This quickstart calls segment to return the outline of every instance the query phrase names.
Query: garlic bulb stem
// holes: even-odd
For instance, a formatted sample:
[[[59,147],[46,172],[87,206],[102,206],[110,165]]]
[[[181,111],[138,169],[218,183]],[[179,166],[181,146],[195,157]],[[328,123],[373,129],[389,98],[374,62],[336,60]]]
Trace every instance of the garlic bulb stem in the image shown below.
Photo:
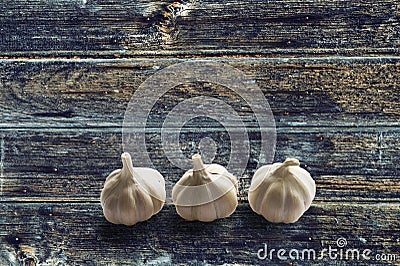
[[[300,162],[296,159],[291,158],[287,158],[280,166],[276,168],[272,174],[277,175],[275,174],[285,177],[285,175],[280,174],[287,170],[287,167],[292,166],[300,166]]]
[[[200,155],[199,154],[195,154],[197,155],[192,156],[193,167],[193,171],[199,171],[205,169],[205,167],[202,160]]]
[[[135,177],[135,172],[133,168],[133,164],[132,161],[131,156],[129,153],[126,152],[122,153],[121,158],[123,166],[121,171],[124,172],[129,171],[127,172],[131,174],[123,175],[122,176],[128,177],[126,178],[130,177],[131,181],[136,184],[138,183]]]
[[[195,154],[197,155],[192,156],[193,168],[193,172],[192,185],[200,186],[202,185],[204,181],[209,182],[211,182],[211,179],[208,172],[207,173],[206,169],[205,165],[204,165],[200,155],[199,154]]]

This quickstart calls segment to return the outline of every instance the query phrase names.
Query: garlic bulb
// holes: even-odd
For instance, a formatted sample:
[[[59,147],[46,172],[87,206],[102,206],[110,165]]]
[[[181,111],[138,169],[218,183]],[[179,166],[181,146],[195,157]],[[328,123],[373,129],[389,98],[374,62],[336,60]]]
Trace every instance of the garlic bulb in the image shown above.
[[[259,168],[255,173],[252,180],[248,195],[248,199],[251,207],[256,213],[260,214],[266,219],[271,222],[278,223],[293,223],[297,221],[310,206],[312,201],[315,197],[316,189],[315,183],[310,174],[305,169],[301,168],[298,160],[294,159],[287,159],[282,163],[276,163]]]
[[[110,222],[116,224],[133,225],[139,222],[147,220],[153,215],[160,211],[165,201],[166,195],[164,178],[158,171],[150,168],[145,168],[133,167],[130,154],[125,152],[121,156],[123,167],[112,172],[106,179],[101,195],[101,202],[105,218]]]
[[[217,164],[204,165],[202,161],[201,156],[197,154],[192,157],[193,165],[193,169],[186,172],[173,188],[172,197],[178,214],[183,218],[190,221],[197,220],[205,222],[209,222],[216,219],[230,216],[235,210],[238,204],[237,195],[237,179],[222,166]]]

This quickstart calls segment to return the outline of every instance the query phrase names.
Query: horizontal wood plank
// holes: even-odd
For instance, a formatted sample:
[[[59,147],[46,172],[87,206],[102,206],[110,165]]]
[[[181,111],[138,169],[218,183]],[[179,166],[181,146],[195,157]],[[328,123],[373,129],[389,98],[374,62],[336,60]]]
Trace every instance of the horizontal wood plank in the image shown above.
[[[214,60],[236,68],[255,81],[269,102],[278,127],[334,127],[343,126],[359,128],[399,126],[400,102],[400,59],[367,58],[361,59],[341,58],[309,59],[264,59]],[[175,60],[160,60],[144,59],[140,60],[20,60],[14,61],[6,60],[0,61],[0,78],[2,89],[0,97],[0,127],[12,129],[21,127],[68,128],[121,126],[128,103],[132,95],[145,80],[162,69],[183,61]],[[241,116],[248,127],[257,127],[251,107],[237,94],[227,88],[208,83],[185,83],[171,89],[159,99],[152,109],[151,118],[147,123],[149,128],[160,128],[160,123],[171,109],[184,100],[197,96],[207,96],[216,98],[228,104]]]
[[[2,2],[0,9],[0,55],[6,57],[120,57],[149,55],[160,56],[201,56],[205,54],[220,56],[233,55],[249,55],[273,56],[287,54],[299,56],[316,54],[381,55],[399,53],[400,42],[399,13],[399,4],[395,1],[386,0],[377,2],[373,0],[359,2],[339,0],[329,1],[310,0],[305,2],[297,0],[283,1],[269,1],[257,0],[246,3],[230,0],[223,3],[214,0],[157,1],[74,0],[69,1],[48,0],[44,1],[8,0]]]
[[[67,131],[55,132],[29,131],[8,133],[2,136],[1,162],[2,166],[2,201],[34,200],[51,201],[71,201],[82,200],[97,201],[106,176],[113,170],[121,167],[120,156],[122,152],[122,137],[120,131],[107,132],[103,129],[98,131]],[[397,166],[400,159],[398,142],[400,132],[348,132],[340,130],[333,132],[309,132],[305,131],[291,132],[278,132],[275,162],[282,161],[288,157],[298,158],[302,164],[312,175],[316,181],[318,189],[317,197],[331,201],[400,201],[400,192],[398,170]],[[193,154],[199,152],[199,143],[206,136],[215,140],[220,150],[214,161],[226,166],[230,159],[230,141],[224,137],[224,132],[203,132],[195,135],[190,128],[181,133],[181,150],[189,157]],[[164,153],[159,133],[146,133],[147,147],[154,165],[166,178],[168,195],[184,171],[171,163]],[[243,201],[247,201],[247,190],[252,176],[257,168],[257,163],[260,152],[260,140],[257,134],[249,134],[251,151],[246,170],[240,181],[240,196]]]
[[[156,215],[149,220],[131,227],[112,225],[104,219],[100,204],[73,203],[51,204],[42,203],[18,204],[7,203],[0,206],[0,227],[6,229],[0,231],[1,242],[0,261],[1,265],[32,263],[39,265],[130,265],[134,264],[147,265],[175,265],[181,263],[185,265],[212,265],[225,263],[247,265],[272,263],[276,265],[325,265],[335,263],[345,263],[361,265],[392,265],[397,263],[400,258],[398,245],[400,232],[399,218],[400,204],[364,204],[316,202],[297,223],[288,225],[269,223],[251,210],[248,204],[240,204],[232,217],[210,223],[186,222],[177,215],[172,205],[167,205]],[[291,250],[315,249],[317,255],[315,259],[279,260],[274,252],[272,259],[259,260],[257,256],[258,250],[264,248],[264,244],[268,244],[268,252],[273,248]],[[345,253],[347,249],[371,250],[371,260],[338,258],[329,260],[326,253],[324,258],[318,259],[323,249],[330,247],[337,250],[339,256],[340,249]],[[395,254],[393,260],[379,262],[375,258],[376,254]],[[338,249],[337,241],[340,237],[347,241],[347,245]]]

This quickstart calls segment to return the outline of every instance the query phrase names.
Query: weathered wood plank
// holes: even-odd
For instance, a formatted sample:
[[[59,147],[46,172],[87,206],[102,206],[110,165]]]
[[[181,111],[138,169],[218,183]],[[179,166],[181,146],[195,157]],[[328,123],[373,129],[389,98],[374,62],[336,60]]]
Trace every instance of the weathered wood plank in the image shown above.
[[[222,61],[240,70],[255,80],[269,102],[278,127],[325,126],[349,126],[362,127],[398,125],[400,112],[400,59],[381,58],[353,59],[349,58],[301,59],[243,59]],[[1,92],[0,99],[0,127],[14,128],[28,126],[47,127],[94,127],[115,125],[120,126],[129,100],[133,93],[144,80],[164,67],[180,62],[179,60],[158,60],[145,59],[141,60],[65,60],[48,61],[44,60],[0,61],[0,70]],[[219,87],[214,84],[187,83],[170,90],[153,106],[152,117],[148,122],[149,127],[159,128],[167,113],[182,100],[197,96],[206,96],[215,97],[226,102],[240,115],[244,117],[246,126],[254,127],[254,116],[250,107],[238,95],[227,88]]]
[[[227,55],[272,55],[293,54],[297,55],[312,54],[376,54],[399,53],[400,40],[399,15],[399,5],[396,1],[386,0],[377,2],[373,0],[359,2],[339,0],[329,1],[310,0],[270,1],[257,0],[248,2],[241,2],[234,0],[220,2],[212,0],[204,1],[148,1],[82,0],[64,1],[54,0],[14,1],[3,1],[0,10],[0,50],[2,56],[40,56],[52,57],[57,56],[109,57],[146,55],[185,56],[211,54],[222,56]]]
[[[312,265],[343,264],[348,263],[352,265],[386,265],[397,264],[400,258],[400,251],[398,246],[400,231],[400,224],[398,218],[400,204],[355,204],[349,203],[333,204],[316,201],[298,222],[290,225],[272,224],[252,212],[248,204],[240,204],[235,213],[229,218],[209,223],[185,222],[177,215],[172,205],[164,206],[163,210],[149,220],[131,227],[113,225],[104,220],[100,204],[75,203],[53,204],[40,203],[26,204],[7,203],[0,206],[0,227],[5,229],[0,231],[1,242],[0,263],[4,265],[33,262],[43,265],[106,265],[131,265],[135,264],[146,265],[175,265],[179,263],[186,265],[213,265],[226,263],[248,265],[273,263],[275,265]],[[330,259],[326,256],[322,259],[308,260],[307,253],[304,260],[279,260],[275,252],[272,259],[258,260],[257,253],[264,245],[268,244],[268,250],[282,248],[288,250],[315,249],[317,258],[324,248],[337,248],[337,259]],[[340,238],[347,239],[347,245],[342,248],[344,255],[347,249],[371,250],[371,260],[345,259],[340,260],[338,247],[336,241]],[[375,258],[376,254],[394,254],[397,260],[378,262]]]
[[[396,265],[400,263],[399,235],[400,185],[398,166],[400,162],[400,70],[400,4],[396,1],[302,1],[298,0],[278,1],[187,1],[43,0],[4,0],[0,6],[0,144],[0,265],[208,265],[225,264],[325,265],[329,264]],[[317,196],[311,208],[295,225],[274,225],[253,213],[247,203],[246,192],[256,166],[260,139],[252,111],[237,94],[212,84],[182,84],[164,95],[154,107],[147,132],[148,146],[154,153],[153,162],[166,178],[168,193],[183,171],[172,166],[164,156],[160,142],[160,126],[169,110],[181,101],[194,96],[207,95],[223,100],[240,114],[249,132],[252,148],[248,167],[240,183],[240,205],[232,217],[208,224],[186,222],[179,218],[169,201],[160,213],[148,221],[133,227],[114,226],[104,220],[99,202],[99,195],[106,175],[112,170],[120,167],[121,129],[125,109],[132,94],[144,80],[164,67],[183,61],[176,58],[199,58],[224,62],[243,71],[255,80],[268,100],[274,113],[278,134],[275,162],[290,156],[298,158],[317,182]],[[348,240],[345,248],[372,249],[372,255],[390,255],[389,261],[340,259],[304,260],[278,260],[276,253],[272,260],[260,261],[256,252],[267,243],[269,249],[314,249],[318,252],[330,246],[336,248],[339,237]],[[202,121],[183,128],[181,147],[187,154],[198,152],[198,141],[207,135],[220,144],[219,164],[227,164],[230,141],[217,125]]]
[[[2,201],[34,200],[55,201],[97,200],[106,176],[113,170],[121,167],[120,156],[122,149],[122,143],[120,130],[108,132],[104,129],[96,131],[65,131],[57,132],[27,131],[8,133],[2,136]],[[349,132],[340,130],[323,132],[308,132],[304,130],[278,132],[275,161],[282,161],[287,157],[294,157],[299,159],[304,167],[311,172],[317,182],[318,190],[317,197],[331,201],[399,201],[400,195],[398,164],[400,160],[400,149],[398,142],[400,135],[399,129],[395,132]],[[197,129],[188,128],[181,133],[181,149],[189,155],[198,152],[199,142],[206,136],[215,140],[221,150],[214,161],[226,165],[229,161],[229,140],[224,139],[224,133],[207,131],[197,134],[193,134]],[[154,166],[163,174],[167,182],[168,195],[173,186],[184,172],[170,163],[164,153],[159,133],[146,133],[148,151],[157,151],[151,153]],[[260,140],[257,134],[250,133],[251,152],[248,165],[243,177],[240,181],[240,196],[245,202],[250,179],[256,169],[259,155]]]

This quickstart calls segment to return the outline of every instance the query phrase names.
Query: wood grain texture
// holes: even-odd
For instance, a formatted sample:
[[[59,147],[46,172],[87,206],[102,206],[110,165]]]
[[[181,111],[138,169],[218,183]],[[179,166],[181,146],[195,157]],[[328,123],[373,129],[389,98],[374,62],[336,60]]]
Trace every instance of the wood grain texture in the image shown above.
[[[2,56],[18,57],[23,56],[109,57],[146,55],[179,56],[201,56],[205,54],[218,56],[251,54],[272,56],[286,54],[300,55],[309,54],[399,54],[399,4],[395,1],[386,0],[377,2],[372,0],[360,2],[339,0],[329,1],[301,1],[297,0],[283,1],[268,1],[258,0],[247,2],[240,2],[232,0],[222,2],[197,0],[171,1],[144,1],[84,0],[62,1],[56,0],[14,1],[8,0],[2,2],[0,9],[0,49]]]
[[[167,113],[177,104],[188,98],[204,94],[223,100],[241,114],[250,136],[251,152],[247,170],[241,179],[239,197],[242,204],[232,218],[203,226],[202,236],[193,236],[193,223],[177,222],[187,229],[181,234],[177,227],[172,227],[178,219],[171,205],[147,223],[147,229],[154,228],[149,223],[155,219],[165,226],[153,231],[151,239],[137,233],[145,229],[113,227],[105,222],[99,206],[99,194],[105,178],[112,170],[120,167],[119,157],[122,150],[121,129],[125,110],[132,94],[143,81],[161,69],[182,61],[173,59],[87,60],[2,60],[1,65],[1,152],[2,194],[0,200],[5,211],[12,211],[3,220],[7,226],[2,235],[2,261],[16,265],[22,263],[79,265],[84,264],[104,265],[137,263],[151,265],[185,263],[189,265],[236,263],[247,265],[262,263],[254,256],[264,241],[276,246],[311,247],[307,235],[320,240],[315,247],[321,247],[343,235],[361,247],[398,255],[394,218],[397,214],[400,193],[398,169],[399,155],[399,60],[395,58],[333,58],[276,59],[222,59],[221,61],[239,69],[255,80],[270,103],[276,122],[278,135],[275,161],[281,161],[288,157],[297,157],[304,167],[311,172],[317,183],[316,203],[305,217],[310,223],[290,226],[269,224],[251,212],[247,204],[247,191],[251,177],[257,166],[260,143],[257,126],[252,110],[236,95],[225,88],[212,84],[184,84],[173,89],[161,98],[153,109],[146,133],[149,149],[155,151],[151,160],[166,178],[168,192],[183,172],[169,163],[162,151],[160,129]],[[199,141],[206,136],[214,139],[220,146],[220,154],[215,161],[225,165],[229,159],[229,140],[220,125],[205,120],[187,124],[181,132],[181,149],[188,155],[198,151]],[[48,225],[36,221],[43,211],[54,218],[53,209],[59,210],[56,233],[48,232]],[[137,242],[126,241],[122,236],[126,232],[136,235]],[[342,216],[346,216],[347,224],[331,224]],[[290,242],[282,241],[282,231],[289,231]],[[183,241],[184,235],[202,241],[190,243]],[[213,242],[216,236],[226,247],[228,251]],[[161,242],[161,254],[150,242]],[[232,237],[232,226],[243,224]],[[272,233],[265,234],[265,226],[275,228]],[[332,261],[324,260],[310,263],[323,265]],[[87,241],[76,244],[83,235]],[[122,242],[115,239],[116,235],[122,237]],[[385,222],[376,222],[377,217]],[[275,259],[272,264],[281,263]],[[170,240],[164,243],[165,236]]]
[[[3,194],[0,201],[77,201],[81,200],[97,202],[106,176],[115,169],[121,168],[120,155],[122,151],[121,131],[111,132],[102,129],[97,131],[67,131],[55,132],[29,131],[9,133],[3,136],[4,145],[3,152]],[[341,130],[334,132],[308,132],[304,129],[296,132],[289,130],[278,133],[275,161],[282,161],[288,157],[298,158],[302,164],[312,175],[316,181],[318,190],[317,197],[329,201],[367,202],[374,201],[386,201],[399,202],[400,198],[399,178],[397,165],[400,160],[398,141],[400,132],[392,133],[348,132]],[[181,135],[181,150],[189,156],[199,151],[199,142],[205,137],[213,138],[219,146],[220,153],[214,161],[226,166],[230,159],[230,141],[224,137],[224,132],[203,132],[193,135],[194,128],[187,128]],[[163,151],[160,134],[147,133],[147,146],[152,155],[152,163],[166,177],[168,196],[174,185],[184,172],[170,163]],[[252,176],[257,168],[257,160],[259,156],[260,141],[257,134],[250,134],[251,153],[246,171],[240,181],[240,197],[242,201],[247,202],[247,190]]]
[[[0,265],[312,265],[400,265],[399,239],[400,183],[398,166],[400,162],[400,5],[398,1],[292,0],[279,1],[195,0],[170,1],[62,0],[3,0],[0,9]],[[272,224],[252,212],[247,202],[247,191],[258,161],[260,150],[259,125],[252,109],[239,95],[222,86],[199,82],[179,85],[162,96],[153,107],[146,127],[146,142],[154,164],[167,179],[167,193],[183,172],[168,161],[161,145],[160,129],[168,113],[179,103],[196,96],[211,96],[231,106],[244,122],[250,141],[250,156],[246,170],[239,182],[239,207],[230,218],[209,223],[187,222],[178,217],[169,199],[161,212],[149,220],[132,227],[112,225],[104,219],[98,197],[105,178],[112,170],[121,167],[119,159],[122,150],[121,129],[128,101],[143,81],[164,68],[183,61],[196,59],[225,63],[242,71],[255,81],[270,104],[276,123],[277,143],[274,161],[281,161],[288,157],[298,158],[317,182],[316,200],[299,222],[290,225]],[[371,249],[373,260],[339,260],[324,258],[320,260],[279,260],[276,255],[270,260],[258,260],[257,251],[268,243],[268,249],[314,249],[318,252],[330,246],[336,249],[339,237],[347,240],[346,248]],[[228,164],[230,150],[229,136],[221,125],[209,119],[197,119],[182,127],[180,147],[187,157],[199,150],[199,141],[205,137],[212,138],[218,145],[217,163]],[[389,255],[388,261],[378,261],[376,255]],[[210,114],[218,115],[218,111],[210,109]]]
[[[354,204],[350,203],[336,204],[316,202],[296,224],[287,225],[270,223],[254,213],[247,204],[241,204],[230,218],[210,223],[186,222],[179,217],[171,205],[165,206],[158,214],[147,221],[130,227],[112,225],[103,218],[100,204],[70,203],[60,203],[2,204],[0,208],[0,227],[8,229],[0,232],[0,236],[4,240],[1,244],[0,261],[2,265],[33,262],[43,265],[180,265],[219,265],[224,263],[246,265],[263,264],[284,265],[322,265],[333,264],[328,258],[309,260],[280,260],[275,256],[271,259],[261,260],[257,259],[257,252],[267,244],[269,249],[315,249],[318,257],[321,250],[328,247],[337,248],[336,239],[345,238],[348,244],[343,250],[354,248],[361,250],[372,249],[371,257],[377,254],[396,254],[400,251],[398,246],[400,225],[398,220],[399,204]],[[392,265],[396,261],[356,260],[349,259],[335,262],[362,265]]]
[[[400,59],[361,58],[287,59],[267,59],[207,60],[225,63],[240,70],[250,78],[255,80],[269,102],[278,127],[294,127],[355,126],[360,127],[399,126],[400,102]],[[139,60],[71,60],[49,61],[45,60],[19,61],[0,61],[0,77],[2,92],[0,100],[1,122],[3,126],[12,128],[28,126],[32,124],[45,123],[45,127],[92,127],[121,125],[128,102],[134,92],[146,78],[166,67],[183,61],[179,60],[160,60],[143,59]],[[158,128],[168,112],[180,102],[191,97],[200,96],[216,97],[232,106],[239,115],[243,116],[247,126],[255,126],[252,110],[240,97],[228,88],[219,87],[214,84],[194,83],[185,83],[168,91],[153,108],[152,117],[148,123],[149,127]]]

